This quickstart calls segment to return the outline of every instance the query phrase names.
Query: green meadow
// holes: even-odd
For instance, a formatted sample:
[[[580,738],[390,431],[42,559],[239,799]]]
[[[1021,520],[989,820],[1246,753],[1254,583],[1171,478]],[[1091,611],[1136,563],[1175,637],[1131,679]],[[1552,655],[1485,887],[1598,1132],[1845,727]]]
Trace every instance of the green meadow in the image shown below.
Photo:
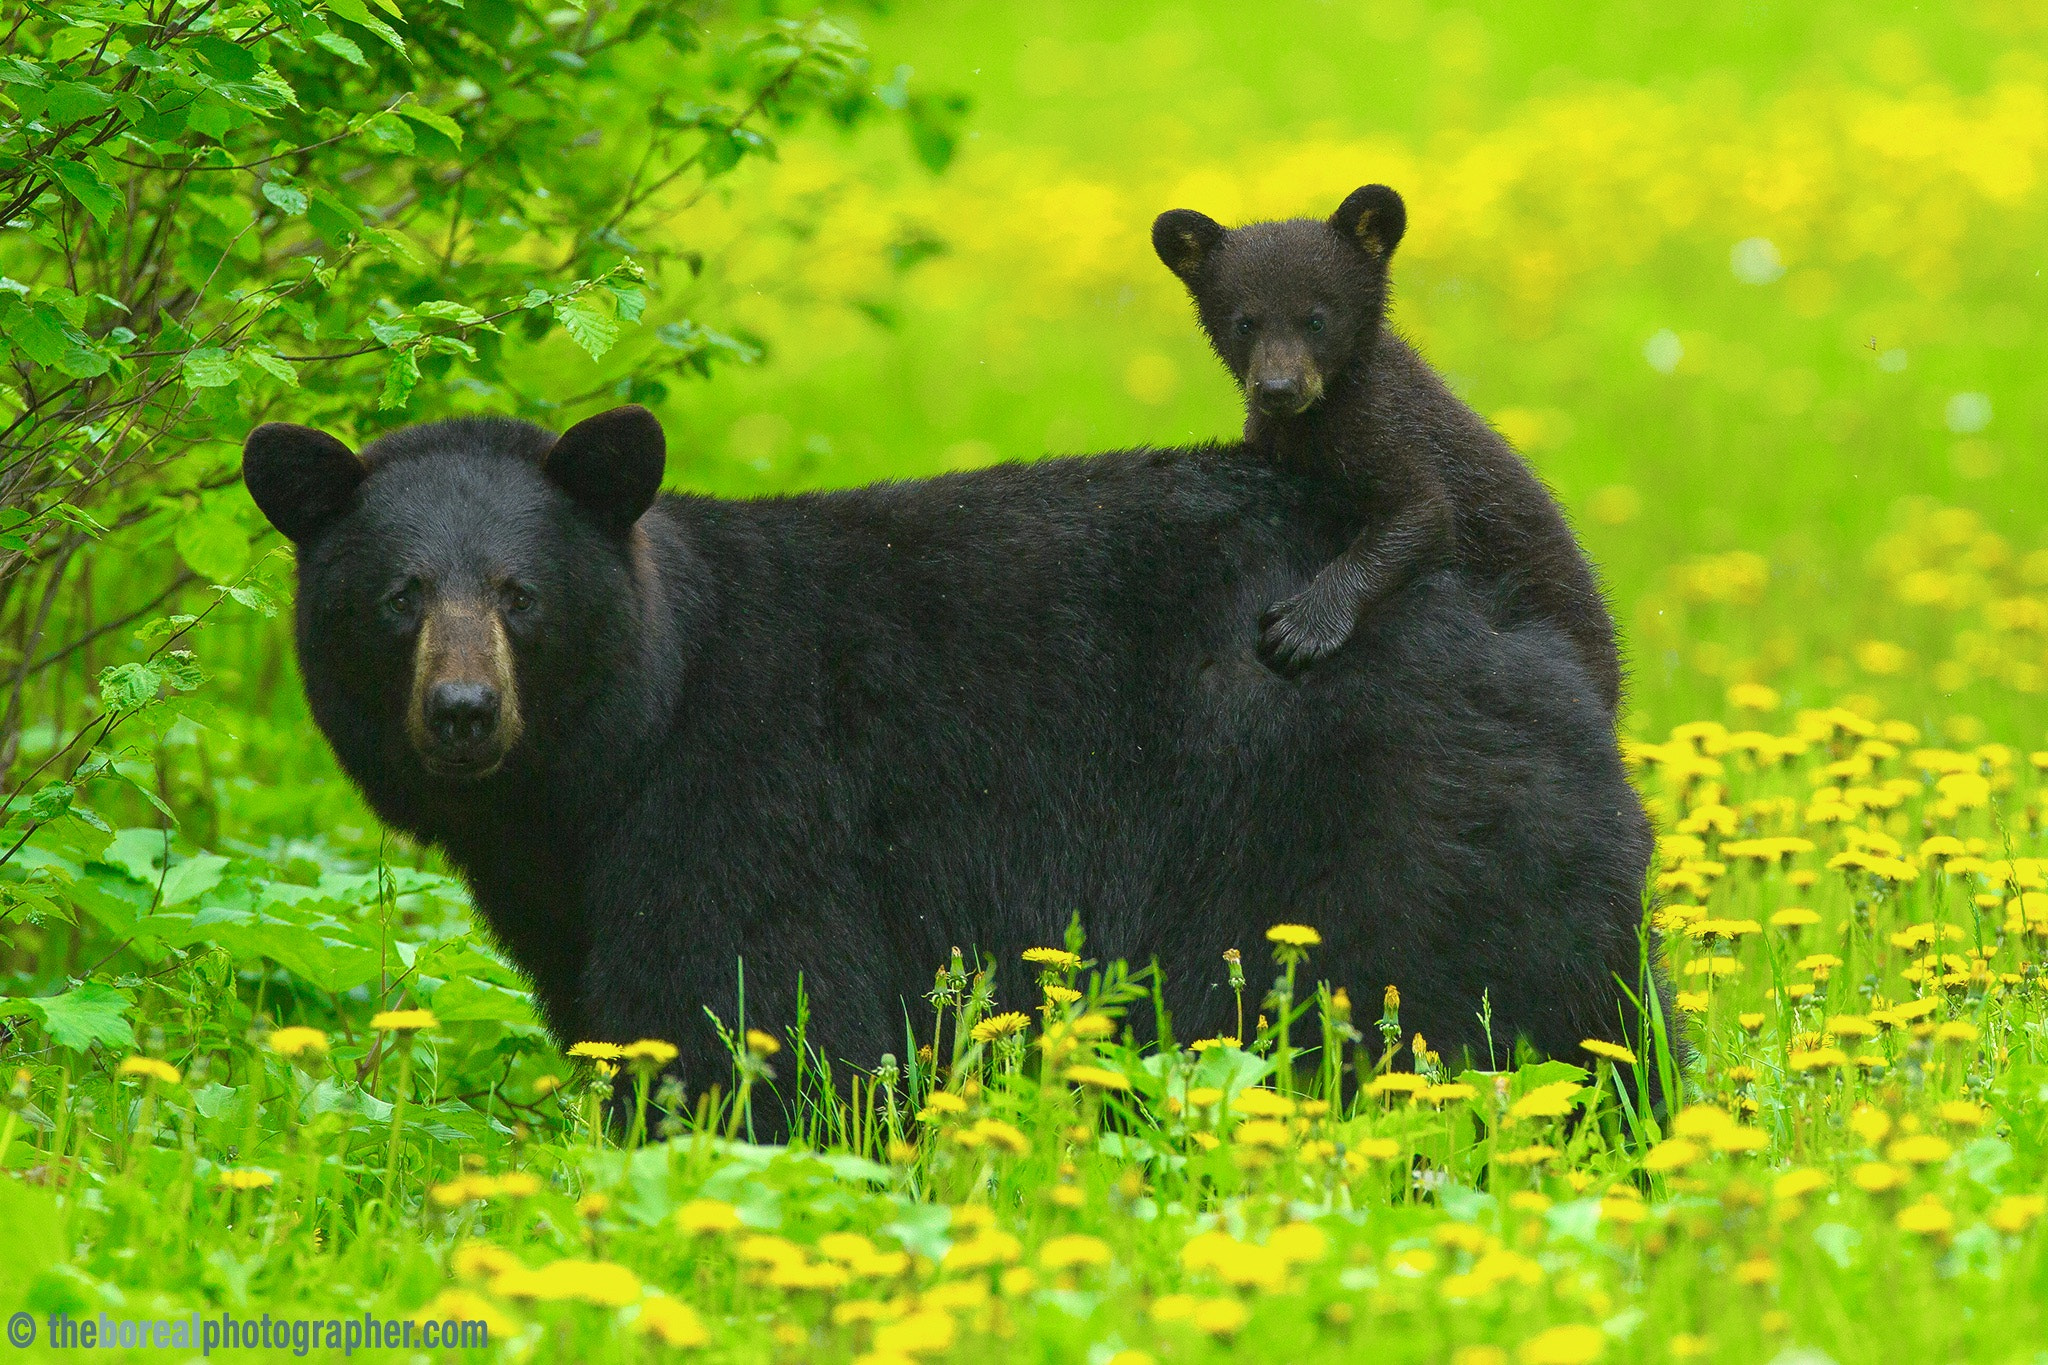
[[[361,1319],[483,1325],[489,1345],[397,1347],[408,1358],[830,1362],[1352,1360],[1554,1365],[1593,1362],[2039,1361],[2048,1330],[2048,471],[2048,15],[2033,6],[1508,4],[860,5],[815,16],[761,6],[133,2],[20,9],[0,69],[0,977],[0,1316],[29,1315],[22,1359],[50,1357],[59,1320],[163,1320],[108,1358],[194,1359],[198,1316],[319,1321],[275,1351],[364,1354]],[[1071,452],[1231,438],[1242,408],[1148,236],[1158,211],[1194,207],[1224,221],[1324,213],[1372,180],[1404,194],[1411,224],[1394,262],[1394,323],[1541,471],[1602,570],[1631,661],[1620,740],[1660,834],[1645,901],[1678,1014],[1645,1013],[1633,1046],[1456,1072],[1402,1025],[1398,983],[1325,979],[1312,923],[1238,946],[1288,967],[1289,991],[1246,1003],[1241,1037],[1137,1046],[1123,1020],[1152,1010],[1146,981],[1091,954],[1084,928],[997,972],[1039,986],[1034,1013],[993,1014],[987,978],[943,962],[917,1028],[888,1057],[820,1058],[799,1034],[734,1033],[732,1081],[692,1109],[659,1104],[663,1040],[557,1050],[445,863],[377,825],[312,726],[291,661],[289,552],[238,484],[239,439],[259,420],[313,421],[352,440],[450,412],[513,412],[561,426],[618,401],[648,402],[669,431],[669,487],[734,497],[833,487]],[[797,1115],[787,1149],[746,1140],[771,1088]],[[1684,1097],[1660,1114],[1632,1102],[1653,1073]]]

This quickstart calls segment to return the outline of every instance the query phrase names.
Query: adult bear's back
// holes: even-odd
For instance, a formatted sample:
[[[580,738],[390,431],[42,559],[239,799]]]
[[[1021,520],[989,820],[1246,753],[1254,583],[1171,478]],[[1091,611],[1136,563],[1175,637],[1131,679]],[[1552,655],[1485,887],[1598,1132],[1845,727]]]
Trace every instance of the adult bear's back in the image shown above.
[[[1633,981],[1647,833],[1598,704],[1561,633],[1540,624],[1495,630],[1492,606],[1450,573],[1425,581],[1368,622],[1344,653],[1298,683],[1277,678],[1252,658],[1258,612],[1326,561],[1344,535],[1292,480],[1224,450],[1107,455],[758,503],[669,500],[664,575],[696,585],[681,608],[691,661],[672,728],[657,738],[656,778],[592,858],[593,907],[633,905],[599,930],[589,992],[600,1012],[637,1036],[652,1016],[695,1016],[693,998],[735,1008],[734,959],[745,957],[749,1018],[787,1024],[802,972],[815,1033],[833,1054],[867,1062],[901,1035],[905,1013],[955,944],[998,965],[1008,1006],[1032,1003],[1017,951],[1057,940],[1071,911],[1081,911],[1094,955],[1160,960],[1183,1038],[1229,1025],[1221,951],[1244,949],[1259,996],[1264,928],[1279,920],[1311,923],[1325,938],[1311,971],[1360,992],[1400,984],[1405,1018],[1443,1048],[1478,1043],[1480,992],[1489,992],[1501,1044],[1520,1031],[1553,1050],[1618,1028],[1616,971]]]

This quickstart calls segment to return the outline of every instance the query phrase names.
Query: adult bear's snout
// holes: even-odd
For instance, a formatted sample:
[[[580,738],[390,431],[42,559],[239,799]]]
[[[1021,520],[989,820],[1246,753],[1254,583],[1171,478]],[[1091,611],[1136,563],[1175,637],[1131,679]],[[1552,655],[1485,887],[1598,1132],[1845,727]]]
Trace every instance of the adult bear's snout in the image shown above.
[[[521,723],[510,642],[495,614],[475,604],[437,603],[428,610],[415,644],[414,679],[407,728],[409,740],[428,770],[442,776],[461,778],[481,777],[495,771],[520,737]]]
[[[478,682],[443,682],[432,687],[425,702],[427,729],[439,746],[452,750],[479,747],[491,738],[496,729],[500,713],[500,697],[495,687]]]

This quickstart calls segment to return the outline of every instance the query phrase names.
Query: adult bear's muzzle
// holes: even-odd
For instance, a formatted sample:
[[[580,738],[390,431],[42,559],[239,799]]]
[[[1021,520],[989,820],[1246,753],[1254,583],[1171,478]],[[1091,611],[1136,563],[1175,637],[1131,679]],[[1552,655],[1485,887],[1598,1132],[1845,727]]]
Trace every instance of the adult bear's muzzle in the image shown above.
[[[496,612],[480,602],[438,602],[430,607],[416,637],[413,680],[406,731],[425,768],[438,775],[461,778],[485,777],[497,769],[520,736],[522,728],[510,642]]]

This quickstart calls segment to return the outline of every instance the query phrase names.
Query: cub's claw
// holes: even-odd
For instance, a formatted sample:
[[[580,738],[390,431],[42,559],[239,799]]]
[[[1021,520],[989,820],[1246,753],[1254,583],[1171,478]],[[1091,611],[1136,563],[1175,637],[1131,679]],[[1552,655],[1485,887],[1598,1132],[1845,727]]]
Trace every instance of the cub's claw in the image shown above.
[[[1258,653],[1262,662],[1283,676],[1294,677],[1310,668],[1340,649],[1352,633],[1353,621],[1349,614],[1335,610],[1312,588],[1270,607],[1262,616]]]

